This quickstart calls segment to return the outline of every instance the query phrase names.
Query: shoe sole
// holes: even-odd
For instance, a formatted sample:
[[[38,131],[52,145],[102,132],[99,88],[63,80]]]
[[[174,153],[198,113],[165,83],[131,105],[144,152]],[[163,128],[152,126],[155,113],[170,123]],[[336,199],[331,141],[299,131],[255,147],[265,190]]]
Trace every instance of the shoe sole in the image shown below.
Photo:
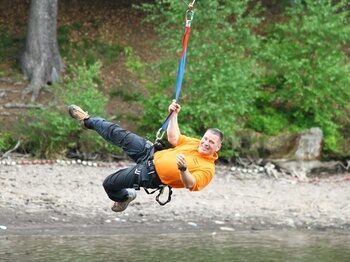
[[[134,196],[130,198],[129,198],[124,202],[125,206],[123,209],[118,210],[112,209],[114,208],[114,204],[113,207],[111,209],[113,210],[111,211],[118,212],[116,213],[121,212],[127,209],[127,208],[132,201],[136,199],[137,196],[136,195]]]
[[[71,105],[68,107],[68,111],[71,117],[79,122],[80,126],[84,129],[87,129],[84,123],[84,120],[88,118],[89,118],[89,116],[86,112],[86,117],[82,119],[79,119],[75,114],[75,112],[79,112],[80,110],[77,109],[75,105]],[[83,112],[85,113],[84,110]]]
[[[76,109],[74,105],[73,107],[72,105],[68,107],[68,111],[71,117],[79,121],[85,120],[83,119],[79,119],[75,114],[75,112],[79,112],[81,110]]]

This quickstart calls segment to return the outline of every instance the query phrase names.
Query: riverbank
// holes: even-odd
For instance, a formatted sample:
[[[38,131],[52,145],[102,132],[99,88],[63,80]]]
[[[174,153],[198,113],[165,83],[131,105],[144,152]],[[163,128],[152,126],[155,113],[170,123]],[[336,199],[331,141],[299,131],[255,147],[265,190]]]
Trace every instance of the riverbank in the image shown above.
[[[350,230],[350,173],[341,174],[325,178],[301,181],[288,175],[275,178],[263,176],[236,176],[230,166],[218,166],[215,178],[207,188],[199,192],[190,192],[183,189],[174,191],[171,202],[161,207],[155,200],[155,195],[148,195],[142,190],[138,192],[138,196],[125,212],[118,214],[110,210],[112,203],[107,197],[101,185],[105,177],[115,170],[129,164],[126,161],[115,165],[104,164],[104,166],[64,165],[57,163],[46,164],[4,165],[0,166],[0,235],[41,235],[45,234],[74,235],[157,233],[197,231],[213,232],[247,230],[292,229],[321,229]]]

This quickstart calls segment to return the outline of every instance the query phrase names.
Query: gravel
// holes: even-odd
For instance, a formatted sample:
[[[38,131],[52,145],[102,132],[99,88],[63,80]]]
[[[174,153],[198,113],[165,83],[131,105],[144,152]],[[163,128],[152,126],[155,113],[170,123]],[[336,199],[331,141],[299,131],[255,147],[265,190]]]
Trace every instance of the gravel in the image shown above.
[[[107,163],[84,163],[60,161],[18,163],[0,164],[0,235],[27,234],[117,234],[147,232],[158,233],[185,231],[206,231],[210,232],[244,230],[287,229],[350,230],[350,173],[334,175],[326,178],[301,180],[287,175],[269,175],[262,169],[249,169],[243,171],[235,166],[219,165],[214,178],[210,185],[202,191],[192,192],[185,189],[173,189],[172,201],[163,207],[155,201],[155,195],[147,195],[142,188],[137,197],[124,212],[118,214],[111,211],[112,202],[105,193],[102,184],[105,177],[119,168],[129,165],[129,162]]]

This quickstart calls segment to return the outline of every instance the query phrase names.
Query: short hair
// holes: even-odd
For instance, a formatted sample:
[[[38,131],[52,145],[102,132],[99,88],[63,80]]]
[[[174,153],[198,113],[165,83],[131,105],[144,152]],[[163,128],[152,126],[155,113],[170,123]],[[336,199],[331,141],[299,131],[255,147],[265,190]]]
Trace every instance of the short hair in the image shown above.
[[[220,142],[222,143],[224,139],[224,136],[221,130],[217,128],[208,128],[207,131],[209,131],[214,134],[216,135],[220,138]]]

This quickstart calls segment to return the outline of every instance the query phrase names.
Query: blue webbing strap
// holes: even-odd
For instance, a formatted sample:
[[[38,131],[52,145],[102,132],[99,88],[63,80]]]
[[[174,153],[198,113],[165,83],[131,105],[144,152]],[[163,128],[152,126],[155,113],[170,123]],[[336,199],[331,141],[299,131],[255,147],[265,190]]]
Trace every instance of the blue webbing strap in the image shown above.
[[[173,101],[178,102],[181,93],[183,78],[185,70],[186,60],[187,50],[187,46],[190,32],[191,22],[193,18],[194,13],[191,8],[191,10],[187,10],[186,15],[186,24],[183,37],[182,46],[181,58],[179,64],[177,72],[176,84],[175,89],[175,97]],[[156,137],[156,139],[160,139],[163,137],[164,133],[167,129],[169,123],[173,112],[170,112],[164,121],[161,127],[158,131]]]

